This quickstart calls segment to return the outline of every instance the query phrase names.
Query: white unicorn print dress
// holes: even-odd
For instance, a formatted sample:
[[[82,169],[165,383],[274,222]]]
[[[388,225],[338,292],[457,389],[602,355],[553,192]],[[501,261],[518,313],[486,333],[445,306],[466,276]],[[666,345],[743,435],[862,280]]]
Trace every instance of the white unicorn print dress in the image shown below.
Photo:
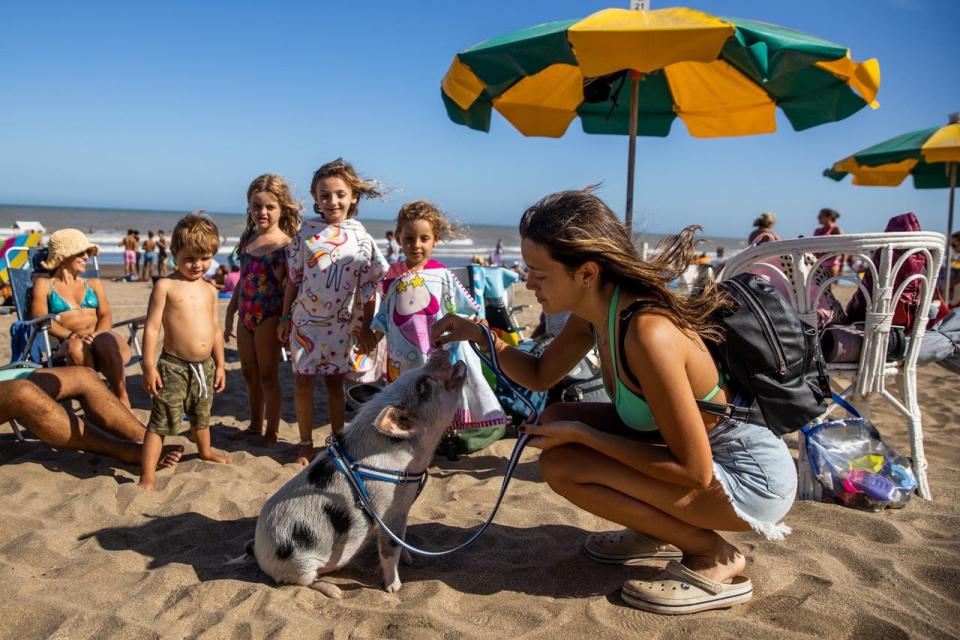
[[[364,304],[376,298],[380,281],[388,268],[388,264],[373,239],[359,221],[352,219],[329,225],[320,218],[305,220],[296,237],[287,249],[289,279],[300,288],[291,309],[290,347],[295,372],[302,375],[331,375],[346,374],[356,379],[375,366],[375,354],[365,355],[358,350],[357,336],[362,324]]]

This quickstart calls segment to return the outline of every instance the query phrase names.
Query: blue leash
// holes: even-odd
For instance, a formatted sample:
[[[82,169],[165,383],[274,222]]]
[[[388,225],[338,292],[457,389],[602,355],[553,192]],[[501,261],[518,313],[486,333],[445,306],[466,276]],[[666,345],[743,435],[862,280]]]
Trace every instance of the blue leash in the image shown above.
[[[523,432],[518,439],[507,465],[502,485],[494,507],[486,521],[464,542],[450,549],[439,551],[424,550],[407,543],[386,525],[371,503],[363,478],[395,484],[419,483],[418,496],[428,478],[426,470],[418,474],[400,471],[386,470],[359,464],[344,451],[338,439],[331,436],[327,441],[327,449],[337,469],[343,474],[351,488],[358,506],[372,518],[380,528],[393,542],[415,554],[431,557],[442,557],[467,547],[477,540],[492,522],[500,507],[510,481],[519,462],[520,456],[529,439],[529,435]],[[514,393],[531,411],[528,421],[535,424],[539,421],[539,412],[529,399],[508,379],[502,374],[497,358],[492,335],[485,325],[478,325],[483,329],[489,351],[486,355],[475,344],[471,344],[482,360],[502,383]]]

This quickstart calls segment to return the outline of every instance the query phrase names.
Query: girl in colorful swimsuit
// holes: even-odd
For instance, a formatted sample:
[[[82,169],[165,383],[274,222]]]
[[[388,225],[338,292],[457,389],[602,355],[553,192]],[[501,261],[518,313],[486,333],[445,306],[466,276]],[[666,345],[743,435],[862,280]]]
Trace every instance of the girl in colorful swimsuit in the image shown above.
[[[396,230],[405,258],[391,266],[383,282],[384,299],[373,324],[375,330],[387,336],[387,382],[395,381],[404,371],[422,366],[433,350],[430,339],[430,327],[449,312],[474,317],[481,309],[451,271],[431,257],[437,242],[452,237],[451,225],[434,205],[426,201],[412,201],[403,205],[398,213]],[[454,358],[465,361],[468,368],[468,380],[462,391],[461,404],[450,428],[458,430],[493,426],[509,422],[493,391],[483,377],[479,358],[467,345],[460,343],[451,347]]]
[[[295,404],[301,442],[297,461],[305,466],[314,455],[312,436],[314,413],[314,389],[316,376],[322,376],[326,389],[330,424],[334,435],[343,431],[345,419],[345,376],[360,377],[374,369],[377,341],[370,327],[375,312],[377,291],[388,264],[372,237],[356,218],[360,197],[380,197],[378,186],[373,182],[361,179],[350,164],[338,159],[320,167],[314,174],[311,185],[315,211],[320,217],[306,220],[287,250],[288,276],[278,334],[281,340],[290,344],[295,374]]]
[[[277,442],[282,399],[278,373],[282,344],[277,338],[277,327],[281,313],[286,282],[286,249],[299,227],[301,206],[295,202],[285,181],[279,175],[265,174],[255,179],[248,188],[248,216],[246,226],[238,244],[240,260],[240,280],[234,291],[227,309],[224,337],[226,343],[233,333],[234,319],[238,311],[240,316],[237,338],[243,374],[249,391],[250,425],[234,437],[262,436],[262,444],[266,445]],[[264,434],[264,417],[266,417],[266,430]]]

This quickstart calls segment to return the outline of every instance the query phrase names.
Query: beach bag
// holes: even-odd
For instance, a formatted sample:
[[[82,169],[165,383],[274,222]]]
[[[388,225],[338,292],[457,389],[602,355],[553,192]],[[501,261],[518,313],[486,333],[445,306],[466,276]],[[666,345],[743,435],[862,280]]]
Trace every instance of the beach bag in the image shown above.
[[[719,416],[766,425],[779,436],[799,430],[802,426],[826,411],[831,392],[815,329],[802,321],[790,303],[766,280],[754,274],[742,273],[725,280],[718,285],[735,302],[732,309],[719,311],[714,319],[724,331],[724,342],[708,344],[714,359],[747,403],[743,406],[696,400],[701,411]],[[621,312],[619,355],[622,369],[634,384],[640,384],[628,367],[624,345],[629,320],[638,309],[657,305],[649,301],[637,301]]]
[[[823,494],[846,506],[867,511],[878,511],[884,508],[901,508],[908,502],[917,484],[909,460],[884,442],[876,428],[869,420],[862,418],[856,410],[838,395],[834,400],[846,409],[852,417],[803,426],[807,460],[811,471],[823,488]]]

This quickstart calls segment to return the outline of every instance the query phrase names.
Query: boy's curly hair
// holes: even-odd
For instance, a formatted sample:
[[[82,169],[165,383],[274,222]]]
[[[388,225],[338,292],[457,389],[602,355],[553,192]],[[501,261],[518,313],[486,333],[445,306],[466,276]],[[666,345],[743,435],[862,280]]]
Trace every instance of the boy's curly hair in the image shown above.
[[[182,251],[191,251],[201,254],[215,255],[219,249],[220,243],[220,237],[218,227],[205,211],[200,210],[185,216],[178,221],[171,234],[170,247],[175,259]]]
[[[357,173],[351,164],[340,158],[336,159],[323,165],[314,172],[311,183],[310,192],[314,199],[318,201],[317,187],[320,180],[330,177],[339,177],[346,183],[357,197],[357,202],[353,203],[348,212],[348,217],[351,218],[358,214],[358,203],[361,198],[381,198],[383,194],[382,186],[376,180],[364,180]],[[319,204],[314,203],[314,211],[318,214],[322,214]]]
[[[396,223],[396,236],[400,236],[403,227],[408,223],[418,220],[424,220],[429,223],[436,241],[448,240],[458,236],[452,225],[435,205],[425,200],[415,200],[403,204],[398,213]]]

